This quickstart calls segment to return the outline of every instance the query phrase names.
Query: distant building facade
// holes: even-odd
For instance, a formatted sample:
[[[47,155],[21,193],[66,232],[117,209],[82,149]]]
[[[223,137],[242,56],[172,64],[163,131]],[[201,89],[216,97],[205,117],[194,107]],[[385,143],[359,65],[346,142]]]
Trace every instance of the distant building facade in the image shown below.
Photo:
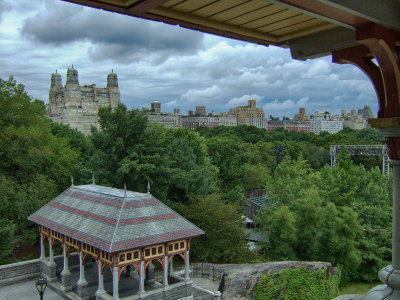
[[[248,100],[248,106],[240,106],[232,109],[228,112],[228,116],[232,116],[236,118],[237,122],[237,125],[252,125],[258,128],[263,128],[267,130],[268,122],[265,118],[265,114],[262,108],[256,108],[256,100],[252,99],[253,100]]]
[[[270,131],[274,130],[278,128],[282,128],[288,130],[288,131],[305,132],[310,132],[310,123],[309,121],[289,120],[269,120],[268,123],[268,131]]]
[[[365,128],[369,126],[368,121],[369,118],[373,118],[373,114],[371,108],[368,106],[364,106],[364,108],[360,109],[358,109],[357,114],[355,109],[352,109],[350,113],[347,113],[346,110],[342,110],[341,113],[341,119],[343,120],[344,126],[353,129],[357,129],[359,130]]]
[[[162,113],[161,107],[161,103],[157,101],[153,101],[151,104],[151,111],[147,111],[143,112],[147,115],[149,121],[155,122],[161,124],[166,128],[174,128],[181,127],[181,117],[182,117],[179,112],[179,109],[174,109],[174,113]]]
[[[216,115],[212,114],[206,115],[206,106],[197,106],[194,114],[192,110],[189,111],[188,116],[182,116],[182,121],[181,123],[182,127],[192,130],[194,130],[199,127],[204,127],[211,128],[221,126],[237,126],[237,121],[235,117],[227,115],[223,113]]]
[[[117,75],[113,72],[107,75],[107,87],[103,88],[96,88],[95,84],[80,86],[78,78],[78,71],[72,67],[67,69],[67,78],[65,86],[62,86],[62,80],[61,75],[56,72],[51,75],[51,86],[49,92],[49,112],[50,118],[55,122],[68,125],[72,128],[76,129],[86,135],[90,133],[92,127],[99,128],[98,109],[103,106],[110,106],[114,109],[120,102],[120,93],[118,87],[118,82]]]

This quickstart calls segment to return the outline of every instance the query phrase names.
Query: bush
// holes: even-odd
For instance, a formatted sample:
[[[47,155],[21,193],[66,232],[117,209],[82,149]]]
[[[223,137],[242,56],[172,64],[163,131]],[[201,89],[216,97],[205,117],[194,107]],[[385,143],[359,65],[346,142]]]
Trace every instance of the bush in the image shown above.
[[[327,268],[309,271],[303,267],[293,269],[286,269],[278,273],[262,275],[261,279],[255,287],[254,291],[256,300],[284,299],[287,300],[320,300],[324,299],[328,300],[334,298],[337,294],[340,281],[340,274],[334,274]]]

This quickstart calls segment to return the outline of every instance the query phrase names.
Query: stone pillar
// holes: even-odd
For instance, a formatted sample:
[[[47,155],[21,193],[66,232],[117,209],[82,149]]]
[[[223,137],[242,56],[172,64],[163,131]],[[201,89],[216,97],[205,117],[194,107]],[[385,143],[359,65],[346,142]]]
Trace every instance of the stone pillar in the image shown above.
[[[146,297],[146,293],[144,287],[145,272],[144,267],[144,261],[141,261],[140,264],[140,278],[139,293],[139,297],[142,298]]]
[[[164,266],[163,275],[163,287],[164,291],[168,289],[168,256],[164,256],[164,264],[163,268]]]
[[[64,242],[63,249],[63,261],[64,265],[63,266],[63,270],[61,273],[61,289],[65,292],[71,290],[72,288],[71,283],[70,285],[71,272],[69,271],[68,262],[67,248],[65,243]]]
[[[47,271],[45,275],[46,279],[50,282],[53,282],[57,281],[56,268],[57,266],[54,260],[54,252],[52,248],[52,239],[53,238],[49,237],[49,260],[47,263]]]
[[[187,281],[191,280],[190,279],[189,270],[189,251],[186,251],[186,257],[185,272],[185,276],[184,280]]]
[[[83,257],[83,253],[82,250],[79,254],[80,266],[80,275],[79,279],[77,283],[77,288],[78,298],[76,299],[88,299],[87,286],[88,284],[85,278],[85,269]]]
[[[113,269],[113,300],[119,300],[118,285],[118,280],[119,282],[118,275],[118,267],[114,266]]]
[[[102,273],[101,272],[101,260],[99,260],[98,265],[98,288],[95,294],[96,296],[96,300],[100,300],[101,299],[101,295],[105,293],[104,286],[104,278]]]
[[[40,233],[40,260],[44,260],[46,258],[45,254],[45,250],[43,242],[43,233]]]

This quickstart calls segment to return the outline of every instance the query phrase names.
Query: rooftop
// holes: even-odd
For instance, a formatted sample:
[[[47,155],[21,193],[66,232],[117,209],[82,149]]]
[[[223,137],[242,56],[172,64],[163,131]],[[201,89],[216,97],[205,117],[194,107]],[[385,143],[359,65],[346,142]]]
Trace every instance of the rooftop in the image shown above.
[[[204,232],[158,200],[149,193],[141,193],[91,184],[89,185],[72,186],[27,218],[29,220],[65,235],[110,253],[129,249],[143,247],[155,244],[202,235]]]

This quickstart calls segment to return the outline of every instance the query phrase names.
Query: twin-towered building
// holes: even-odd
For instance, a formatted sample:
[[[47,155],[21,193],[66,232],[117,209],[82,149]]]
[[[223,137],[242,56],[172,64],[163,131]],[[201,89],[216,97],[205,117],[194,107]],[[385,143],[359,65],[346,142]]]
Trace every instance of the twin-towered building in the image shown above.
[[[72,128],[77,129],[87,136],[90,132],[92,127],[99,128],[98,115],[98,111],[101,106],[106,106],[111,105],[112,108],[117,106],[120,102],[120,93],[118,87],[117,73],[112,72],[107,75],[107,87],[103,88],[96,88],[95,84],[80,86],[78,78],[78,71],[72,67],[67,69],[67,74],[66,85],[62,85],[62,76],[56,72],[51,75],[51,86],[49,92],[49,110],[50,118],[55,122],[68,125]]]

